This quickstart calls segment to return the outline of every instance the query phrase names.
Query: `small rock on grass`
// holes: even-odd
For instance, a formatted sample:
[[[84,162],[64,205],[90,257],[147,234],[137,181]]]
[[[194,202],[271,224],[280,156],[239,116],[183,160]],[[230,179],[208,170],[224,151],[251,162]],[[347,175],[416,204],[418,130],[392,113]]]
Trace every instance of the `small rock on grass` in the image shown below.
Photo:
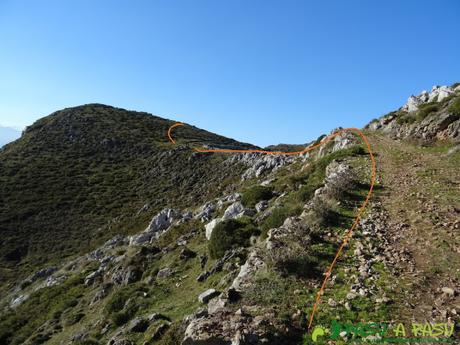
[[[214,289],[209,289],[205,291],[198,296],[198,299],[200,303],[207,303],[212,299],[218,296],[219,294],[219,292]]]
[[[443,294],[449,297],[453,297],[455,294],[455,293],[454,289],[447,287],[442,287],[441,292],[442,290]]]

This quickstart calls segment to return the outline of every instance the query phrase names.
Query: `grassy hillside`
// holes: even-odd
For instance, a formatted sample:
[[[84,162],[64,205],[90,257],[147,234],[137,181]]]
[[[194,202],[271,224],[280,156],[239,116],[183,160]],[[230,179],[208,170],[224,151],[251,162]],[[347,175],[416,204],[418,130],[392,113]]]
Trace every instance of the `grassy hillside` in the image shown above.
[[[84,335],[78,344],[104,344],[113,338],[126,339],[126,344],[180,344],[184,334],[183,318],[204,306],[196,297],[208,288],[224,291],[238,274],[239,268],[246,260],[249,253],[257,248],[263,252],[268,268],[256,274],[254,283],[229,307],[232,313],[241,308],[245,310],[251,306],[258,308],[254,315],[261,317],[270,310],[276,327],[269,331],[274,334],[281,331],[275,344],[299,344],[305,331],[305,314],[301,315],[302,321],[291,322],[289,316],[310,304],[316,293],[314,285],[320,282],[324,268],[328,264],[337,245],[335,239],[323,239],[324,232],[332,231],[336,237],[353,219],[353,211],[362,201],[368,186],[364,185],[353,195],[341,196],[342,204],[326,213],[315,213],[306,217],[318,224],[314,245],[310,246],[310,233],[298,233],[302,245],[309,245],[305,255],[299,255],[305,250],[294,244],[298,238],[286,238],[287,249],[279,253],[263,250],[268,230],[282,225],[288,216],[300,216],[304,203],[312,198],[313,191],[324,186],[327,167],[334,161],[339,161],[367,171],[367,155],[360,145],[328,154],[307,163],[300,160],[268,176],[276,177],[270,187],[261,187],[258,180],[238,180],[234,187],[242,196],[240,201],[249,208],[264,199],[268,205],[267,213],[259,213],[225,221],[216,227],[209,241],[205,237],[204,224],[196,220],[188,221],[174,226],[154,243],[141,246],[124,245],[109,249],[104,255],[111,259],[105,274],[97,277],[94,283],[86,283],[87,277],[100,267],[97,261],[84,257],[75,264],[63,266],[58,275],[66,277],[62,284],[36,290],[40,282],[24,287],[19,293],[30,297],[16,308],[6,308],[0,315],[0,344],[59,344],[68,342],[78,335]],[[121,285],[113,282],[117,272],[138,272],[131,282]],[[146,323],[141,331],[132,328],[137,319]],[[336,288],[343,294],[346,288],[345,282],[337,280]],[[373,307],[366,305],[359,312],[373,313]],[[229,251],[235,250],[234,255],[218,264]],[[217,210],[215,215],[222,215],[228,204]],[[166,334],[159,334],[158,327],[166,327]],[[161,315],[152,320],[146,321],[152,314]],[[359,178],[368,181],[365,171]],[[335,189],[342,194],[344,185]],[[326,219],[333,211],[335,219]],[[349,313],[350,319],[356,315],[354,311]],[[301,231],[296,227],[292,227],[293,232]],[[197,278],[208,272],[202,280]]]
[[[96,104],[91,104],[59,111],[39,120],[27,129],[20,139],[6,146],[0,153],[0,286],[10,278],[40,266],[60,261],[62,257],[84,252],[115,234],[136,232],[144,227],[153,214],[165,206],[181,208],[192,200],[198,202],[208,199],[224,188],[238,172],[226,171],[219,162],[223,159],[215,155],[190,155],[190,150],[184,146],[170,144],[166,136],[167,129],[175,122],[147,114]],[[176,128],[176,135],[181,138],[180,143],[204,143],[208,145],[245,148],[251,146],[189,126]]]

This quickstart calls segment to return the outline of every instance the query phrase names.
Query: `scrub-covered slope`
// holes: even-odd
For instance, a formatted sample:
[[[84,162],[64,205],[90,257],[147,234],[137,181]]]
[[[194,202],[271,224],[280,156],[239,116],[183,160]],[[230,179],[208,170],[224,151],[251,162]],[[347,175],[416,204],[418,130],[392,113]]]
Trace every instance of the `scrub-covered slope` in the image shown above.
[[[47,264],[59,263],[63,258],[79,253],[84,253],[116,234],[135,233],[145,226],[152,214],[169,205],[182,207],[193,201],[203,201],[217,195],[220,190],[224,190],[236,175],[234,170],[220,164],[221,158],[216,156],[192,154],[191,149],[186,145],[196,141],[213,146],[248,148],[253,146],[244,144],[189,126],[176,130],[182,139],[179,146],[171,146],[166,136],[166,131],[174,122],[147,114],[96,104],[92,104],[62,110],[41,119],[28,128],[20,139],[4,147],[0,152],[0,289],[12,278]]]

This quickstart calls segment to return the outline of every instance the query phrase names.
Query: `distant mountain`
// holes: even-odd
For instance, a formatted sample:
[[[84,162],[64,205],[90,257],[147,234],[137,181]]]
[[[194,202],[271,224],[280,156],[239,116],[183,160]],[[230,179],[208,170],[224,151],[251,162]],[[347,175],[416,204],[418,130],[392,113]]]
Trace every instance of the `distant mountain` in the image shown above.
[[[0,147],[17,139],[21,136],[21,131],[18,130],[14,128],[0,126]]]

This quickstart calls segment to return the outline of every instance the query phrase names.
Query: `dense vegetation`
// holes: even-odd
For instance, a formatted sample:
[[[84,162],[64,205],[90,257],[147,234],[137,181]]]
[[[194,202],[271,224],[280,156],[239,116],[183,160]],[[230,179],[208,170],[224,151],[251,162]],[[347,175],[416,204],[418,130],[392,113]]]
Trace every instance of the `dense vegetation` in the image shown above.
[[[419,120],[420,121],[424,119],[429,115],[432,113],[437,112],[439,109],[439,105],[435,102],[430,102],[432,103],[428,103],[420,105],[416,115],[418,121]]]
[[[261,232],[247,219],[228,219],[216,225],[216,226],[212,233],[208,247],[211,258],[219,258],[223,256],[228,249],[248,246],[250,237],[254,235],[257,235]]]
[[[460,97],[457,97],[451,104],[448,109],[451,113],[459,117],[460,117]]]
[[[242,195],[242,204],[247,207],[254,207],[259,201],[272,199],[273,195],[272,188],[264,186],[259,185],[255,185],[247,189]]]

